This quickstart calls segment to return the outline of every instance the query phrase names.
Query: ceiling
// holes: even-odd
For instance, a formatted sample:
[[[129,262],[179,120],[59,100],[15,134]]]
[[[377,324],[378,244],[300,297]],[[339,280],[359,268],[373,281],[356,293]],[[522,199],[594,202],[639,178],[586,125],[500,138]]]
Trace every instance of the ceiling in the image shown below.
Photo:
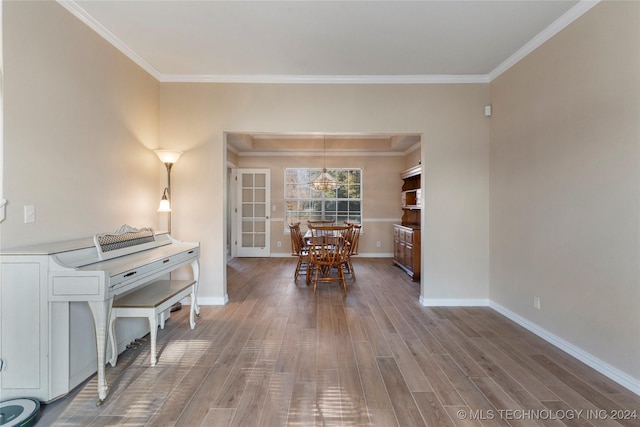
[[[457,1],[278,1],[100,0],[57,0],[60,4],[101,35],[161,82],[322,83],[487,83],[592,7],[598,2],[589,0],[517,1]],[[247,151],[281,151],[279,147],[284,139],[289,150],[313,151],[322,149],[308,140],[318,140],[318,135],[239,135],[229,138],[229,146],[240,153]],[[415,145],[415,135],[369,135],[367,146],[371,151],[405,152]],[[326,142],[333,149],[347,138],[351,148],[365,135],[333,136]]]
[[[271,1],[69,0],[57,0],[65,7],[161,81],[354,82],[428,82],[461,79],[485,81],[506,62],[517,60],[521,49],[533,49],[594,5],[597,1],[538,0],[466,1]]]

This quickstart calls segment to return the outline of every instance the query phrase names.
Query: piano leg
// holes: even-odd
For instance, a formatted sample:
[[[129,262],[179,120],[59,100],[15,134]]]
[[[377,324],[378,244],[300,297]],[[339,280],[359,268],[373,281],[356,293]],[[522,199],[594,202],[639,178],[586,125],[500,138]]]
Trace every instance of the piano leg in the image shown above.
[[[108,385],[106,379],[105,367],[106,363],[107,333],[107,329],[113,300],[113,297],[105,301],[87,301],[93,317],[96,337],[97,359],[97,368],[98,394],[99,400],[97,404],[98,406],[102,404],[106,398],[108,391]]]
[[[195,321],[194,317],[196,305],[195,303],[192,303],[190,307],[190,319],[189,317],[190,323],[190,328],[193,329],[195,328]],[[197,282],[192,285],[191,290],[191,297],[192,301],[195,301],[196,296],[196,292]]]
[[[197,259],[191,263],[191,265],[195,282],[195,288],[192,299],[191,303],[192,307],[192,312],[194,312],[199,319],[200,317],[200,310],[197,301],[197,294],[199,279],[199,271],[200,273],[199,264],[199,260]],[[193,325],[192,328],[193,330]]]

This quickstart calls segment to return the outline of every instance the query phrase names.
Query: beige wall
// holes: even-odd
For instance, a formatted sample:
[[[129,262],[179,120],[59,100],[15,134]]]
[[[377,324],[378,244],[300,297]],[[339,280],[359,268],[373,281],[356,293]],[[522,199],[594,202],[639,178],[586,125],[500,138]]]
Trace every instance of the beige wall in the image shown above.
[[[483,108],[489,99],[488,84],[432,85],[351,85],[202,84],[162,83],[161,88],[160,136],[162,144],[185,150],[184,155],[174,169],[174,228],[177,239],[202,241],[203,278],[200,290],[203,299],[219,300],[226,294],[224,229],[226,150],[224,146],[224,132],[414,133],[423,135],[422,162],[425,167],[425,196],[423,295],[428,299],[461,298],[475,300],[488,298],[488,173],[488,152],[489,122],[483,115]],[[381,168],[378,173],[398,183],[397,173],[406,165]]]
[[[4,197],[8,200],[6,220],[0,224],[1,246],[5,248],[91,236],[96,233],[115,230],[125,223],[135,226],[157,226],[158,214],[154,212],[162,192],[158,189],[162,165],[150,148],[157,148],[159,83],[125,57],[111,45],[54,2],[10,2],[2,2],[4,21]],[[24,205],[36,205],[36,223],[24,224],[23,210]]]
[[[404,167],[405,170],[416,166],[420,164],[421,160],[421,150],[417,149],[413,149],[405,156]]]
[[[512,311],[635,378],[640,380],[640,316],[638,306],[640,299],[640,181],[640,2],[603,2],[491,83],[491,100],[494,112],[491,122],[491,299]],[[541,310],[533,309],[534,296],[541,297]]]

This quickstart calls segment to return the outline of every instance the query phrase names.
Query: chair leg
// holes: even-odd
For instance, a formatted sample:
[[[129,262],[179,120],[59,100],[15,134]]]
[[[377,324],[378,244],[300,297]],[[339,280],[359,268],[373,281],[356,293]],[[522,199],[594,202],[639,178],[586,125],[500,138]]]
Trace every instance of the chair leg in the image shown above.
[[[350,273],[351,274],[354,281],[356,280],[356,276],[355,271],[353,267],[353,265],[351,261],[351,258],[348,258],[348,265]]]
[[[320,269],[316,266],[314,266],[315,274],[313,281],[313,290],[314,294],[316,293],[318,278],[319,271]]]
[[[346,295],[347,291],[347,287],[343,269],[340,267],[338,270],[338,274],[341,281],[342,282],[345,293]]]
[[[296,268],[294,275],[294,280],[297,280],[300,273],[300,271],[302,263],[302,258],[300,257],[298,257],[298,260]]]

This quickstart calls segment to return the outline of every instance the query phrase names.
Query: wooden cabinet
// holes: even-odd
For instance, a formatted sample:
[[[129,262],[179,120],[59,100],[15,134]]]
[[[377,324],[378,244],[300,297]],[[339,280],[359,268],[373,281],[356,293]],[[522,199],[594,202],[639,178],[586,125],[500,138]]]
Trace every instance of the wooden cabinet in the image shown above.
[[[406,226],[394,224],[394,263],[401,268],[415,281],[419,280],[420,274],[420,257],[421,231],[419,227],[411,226]]]
[[[418,281],[420,277],[421,219],[421,210],[423,202],[421,184],[421,175],[422,167],[419,165],[401,173],[401,177],[403,181],[401,197],[401,207],[403,211],[402,220],[402,224],[394,224],[394,263],[408,273],[414,281]]]

